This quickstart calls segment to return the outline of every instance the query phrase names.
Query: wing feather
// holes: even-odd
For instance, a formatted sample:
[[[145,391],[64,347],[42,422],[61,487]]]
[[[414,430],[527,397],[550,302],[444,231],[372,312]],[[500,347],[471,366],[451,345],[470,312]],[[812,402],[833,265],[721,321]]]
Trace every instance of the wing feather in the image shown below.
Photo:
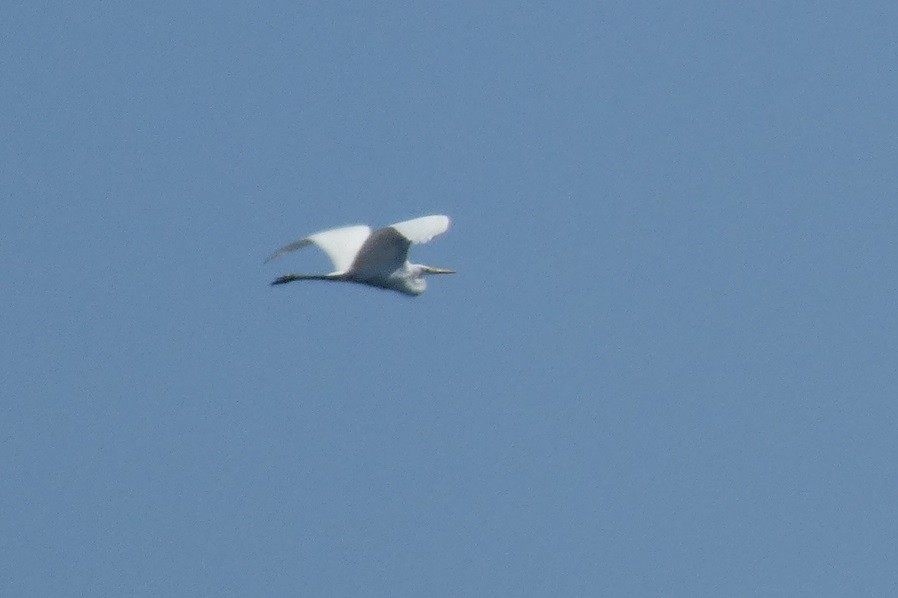
[[[395,230],[413,244],[426,243],[435,237],[447,231],[451,223],[449,217],[442,215],[431,215],[401,222],[389,226]]]
[[[322,249],[332,261],[336,272],[343,272],[349,269],[362,246],[371,234],[371,228],[365,225],[355,225],[322,231],[287,245],[277,251],[265,260],[267,262],[277,258],[286,253],[303,248],[312,244],[316,245]]]

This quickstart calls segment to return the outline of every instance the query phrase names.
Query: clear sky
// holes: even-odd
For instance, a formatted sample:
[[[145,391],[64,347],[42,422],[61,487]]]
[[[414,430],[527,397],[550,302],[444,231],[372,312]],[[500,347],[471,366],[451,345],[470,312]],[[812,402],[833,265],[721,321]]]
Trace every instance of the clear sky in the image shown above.
[[[4,596],[894,596],[898,591],[898,248],[898,5],[894,1],[820,2],[186,2],[7,2],[0,25],[0,409],[0,593]],[[346,224],[382,225],[435,212],[453,217],[451,230],[410,257],[459,274],[436,278],[419,298],[357,286],[314,282],[268,287],[278,274],[327,270],[327,259],[311,249],[262,265],[271,251],[310,232]]]

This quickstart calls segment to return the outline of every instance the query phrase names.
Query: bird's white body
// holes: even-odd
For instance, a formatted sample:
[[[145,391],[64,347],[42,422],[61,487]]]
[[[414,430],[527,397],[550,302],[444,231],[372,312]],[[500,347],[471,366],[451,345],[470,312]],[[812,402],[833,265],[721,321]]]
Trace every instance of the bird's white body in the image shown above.
[[[450,220],[447,216],[433,215],[397,223],[374,231],[366,225],[349,226],[319,232],[283,247],[268,258],[266,262],[292,251],[311,245],[319,246],[331,259],[335,270],[329,274],[311,275],[288,274],[273,281],[273,285],[299,280],[324,280],[352,282],[398,291],[410,295],[419,295],[425,291],[427,285],[423,275],[432,274],[449,274],[455,271],[408,263],[407,254],[411,244],[426,243],[449,228]]]

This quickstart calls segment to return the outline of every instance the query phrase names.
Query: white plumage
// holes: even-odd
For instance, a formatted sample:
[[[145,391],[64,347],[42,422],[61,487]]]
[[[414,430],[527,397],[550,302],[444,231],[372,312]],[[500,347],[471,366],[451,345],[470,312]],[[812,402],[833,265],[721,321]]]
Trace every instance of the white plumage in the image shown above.
[[[366,225],[347,226],[319,232],[282,247],[265,261],[270,261],[286,253],[311,245],[319,246],[333,262],[334,272],[315,275],[289,274],[277,278],[270,284],[277,285],[299,280],[322,280],[352,282],[398,291],[408,295],[419,295],[425,291],[427,285],[423,275],[432,274],[452,274],[453,270],[444,269],[409,263],[407,259],[410,244],[425,243],[445,232],[450,226],[450,219],[443,215],[432,215],[401,222],[374,231]]]

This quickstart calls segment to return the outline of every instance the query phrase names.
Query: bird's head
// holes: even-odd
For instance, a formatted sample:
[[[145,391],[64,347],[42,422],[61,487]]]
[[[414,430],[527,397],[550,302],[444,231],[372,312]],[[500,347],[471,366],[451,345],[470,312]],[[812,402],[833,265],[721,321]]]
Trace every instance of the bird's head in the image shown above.
[[[440,268],[436,268],[419,264],[408,264],[404,281],[403,288],[398,289],[407,294],[414,295],[420,295],[426,290],[427,284],[424,276],[430,274],[455,274],[454,270]]]

